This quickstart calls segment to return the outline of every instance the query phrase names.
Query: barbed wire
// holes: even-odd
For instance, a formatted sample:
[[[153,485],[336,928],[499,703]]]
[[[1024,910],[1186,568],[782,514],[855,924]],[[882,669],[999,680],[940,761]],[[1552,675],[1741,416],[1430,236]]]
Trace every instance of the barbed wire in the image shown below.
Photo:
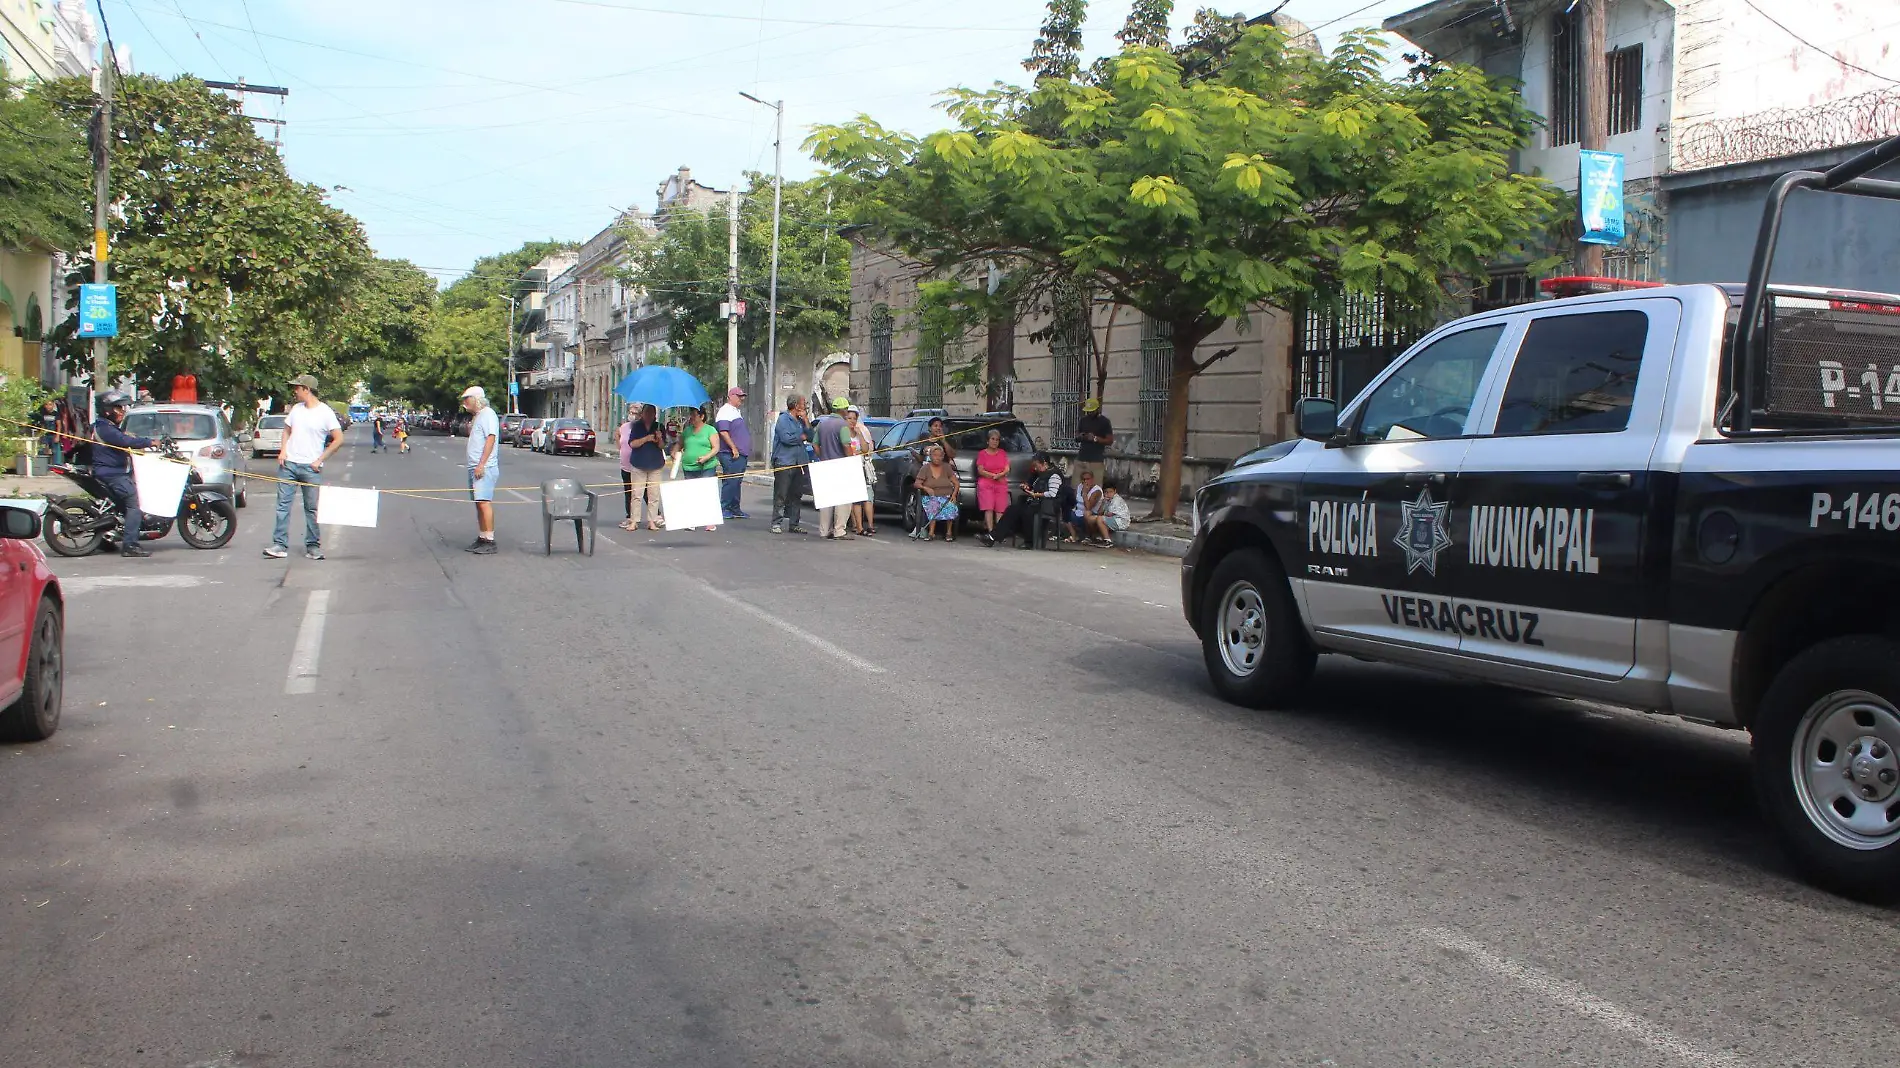
[[[1777,108],[1748,115],[1699,123],[1682,128],[1678,137],[1678,169],[1691,170],[1762,160],[1869,142],[1900,134],[1900,90],[1875,90],[1824,104],[1792,109]]]

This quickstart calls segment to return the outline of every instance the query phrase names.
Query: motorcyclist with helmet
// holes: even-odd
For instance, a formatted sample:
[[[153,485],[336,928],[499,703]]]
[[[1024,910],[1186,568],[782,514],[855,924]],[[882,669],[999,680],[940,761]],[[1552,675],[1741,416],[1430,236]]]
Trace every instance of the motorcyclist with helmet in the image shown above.
[[[121,428],[131,402],[124,393],[114,390],[101,395],[98,402],[99,418],[92,424],[96,444],[92,451],[92,472],[107,488],[122,510],[124,518],[124,532],[120,555],[124,557],[150,557],[152,553],[140,545],[143,515],[139,508],[135,482],[132,477],[130,451],[154,448],[156,442],[150,439],[127,434]]]

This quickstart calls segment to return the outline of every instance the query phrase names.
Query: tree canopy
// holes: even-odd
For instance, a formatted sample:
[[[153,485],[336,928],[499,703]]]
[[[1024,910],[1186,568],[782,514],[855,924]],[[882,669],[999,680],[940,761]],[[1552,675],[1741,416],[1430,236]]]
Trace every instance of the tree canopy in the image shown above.
[[[1468,288],[1492,262],[1538,235],[1558,210],[1560,194],[1541,179],[1512,173],[1508,155],[1526,142],[1535,121],[1515,90],[1471,67],[1424,63],[1398,82],[1381,77],[1385,59],[1374,34],[1346,33],[1330,57],[1289,46],[1284,33],[1265,25],[1241,28],[1220,61],[1194,74],[1184,60],[1192,48],[1129,47],[1104,64],[1101,78],[1042,76],[1033,87],[949,90],[942,105],[955,125],[920,137],[885,128],[869,117],[815,129],[807,143],[855,219],[976,301],[984,264],[1002,264],[1031,296],[1070,281],[1144,313],[1172,334],[1174,358],[1158,508],[1173,512],[1185,450],[1190,380],[1225,353],[1197,357],[1197,346],[1224,324],[1262,306],[1291,307],[1316,290],[1387,294],[1394,304],[1437,311],[1451,288]]]
[[[705,213],[677,209],[662,216],[657,230],[640,229],[627,234],[634,251],[623,282],[646,291],[670,316],[669,341],[680,363],[707,384],[710,393],[722,393],[725,381],[726,322],[719,316],[719,305],[726,299],[729,256],[729,212],[723,200]],[[849,312],[849,244],[836,235],[843,216],[829,211],[826,192],[814,181],[785,183],[781,208],[778,336],[781,349],[834,340],[847,333]],[[770,175],[750,173],[748,190],[741,196],[739,294],[749,309],[740,322],[739,350],[742,360],[762,362],[766,351],[770,282],[773,192]]]
[[[390,345],[367,361],[366,380],[376,397],[405,400],[431,410],[453,409],[462,390],[479,383],[494,396],[505,396],[509,297],[517,298],[517,317],[526,316],[526,296],[535,286],[524,276],[533,265],[554,252],[574,246],[551,240],[528,242],[513,251],[479,258],[468,272],[437,295],[433,279],[406,263],[396,264],[397,298],[385,310],[391,316],[381,320],[403,343]],[[407,306],[399,296],[406,293],[419,302],[425,295],[432,305],[421,331],[413,336],[407,331],[416,319],[400,313]]]
[[[20,87],[0,78],[0,247],[20,247],[33,242],[60,249],[76,247],[90,235],[90,167],[84,135],[59,112],[57,104],[37,87],[20,93]]]

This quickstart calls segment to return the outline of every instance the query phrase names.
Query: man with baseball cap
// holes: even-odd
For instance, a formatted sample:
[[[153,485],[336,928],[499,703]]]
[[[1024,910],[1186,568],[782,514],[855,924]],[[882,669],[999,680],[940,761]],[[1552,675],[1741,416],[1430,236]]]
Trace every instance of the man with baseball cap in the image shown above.
[[[324,560],[316,515],[322,467],[343,442],[343,428],[335,411],[317,397],[318,379],[306,373],[289,381],[297,402],[287,410],[278,473],[276,512],[272,544],[263,551],[264,556],[280,560],[288,555],[290,510],[293,499],[302,491],[306,531],[306,559]]]
[[[1104,481],[1106,448],[1114,442],[1113,428],[1108,418],[1100,413],[1101,403],[1100,398],[1089,398],[1082,403],[1083,414],[1078,420],[1076,428],[1077,452],[1076,477],[1085,472],[1091,473],[1098,486]]]
[[[478,538],[465,550],[480,556],[497,553],[494,531],[493,499],[500,475],[498,450],[499,418],[487,402],[485,391],[480,385],[467,387],[462,396],[462,405],[472,416],[469,432],[467,450],[470,494],[475,506],[478,522]]]
[[[727,520],[748,518],[741,508],[741,489],[751,447],[749,430],[740,406],[747,394],[742,388],[735,386],[728,390],[726,402],[717,411],[713,421],[718,433],[718,454],[721,471],[720,495],[723,515]]]

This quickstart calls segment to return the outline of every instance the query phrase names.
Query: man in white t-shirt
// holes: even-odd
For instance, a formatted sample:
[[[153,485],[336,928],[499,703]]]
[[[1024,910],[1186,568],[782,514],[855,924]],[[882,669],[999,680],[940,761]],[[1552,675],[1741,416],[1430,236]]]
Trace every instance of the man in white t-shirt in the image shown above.
[[[323,465],[343,443],[343,429],[335,411],[317,397],[317,378],[307,374],[292,379],[290,384],[297,402],[288,409],[281,449],[273,544],[264,550],[264,556],[277,559],[287,557],[291,503],[301,488],[306,522],[306,559],[323,560],[317,517],[317,502]]]
[[[470,385],[462,395],[463,406],[471,415],[467,449],[470,494],[476,508],[478,523],[478,538],[465,550],[478,555],[489,555],[497,552],[494,530],[493,498],[499,478],[499,418],[487,401],[484,388]]]

